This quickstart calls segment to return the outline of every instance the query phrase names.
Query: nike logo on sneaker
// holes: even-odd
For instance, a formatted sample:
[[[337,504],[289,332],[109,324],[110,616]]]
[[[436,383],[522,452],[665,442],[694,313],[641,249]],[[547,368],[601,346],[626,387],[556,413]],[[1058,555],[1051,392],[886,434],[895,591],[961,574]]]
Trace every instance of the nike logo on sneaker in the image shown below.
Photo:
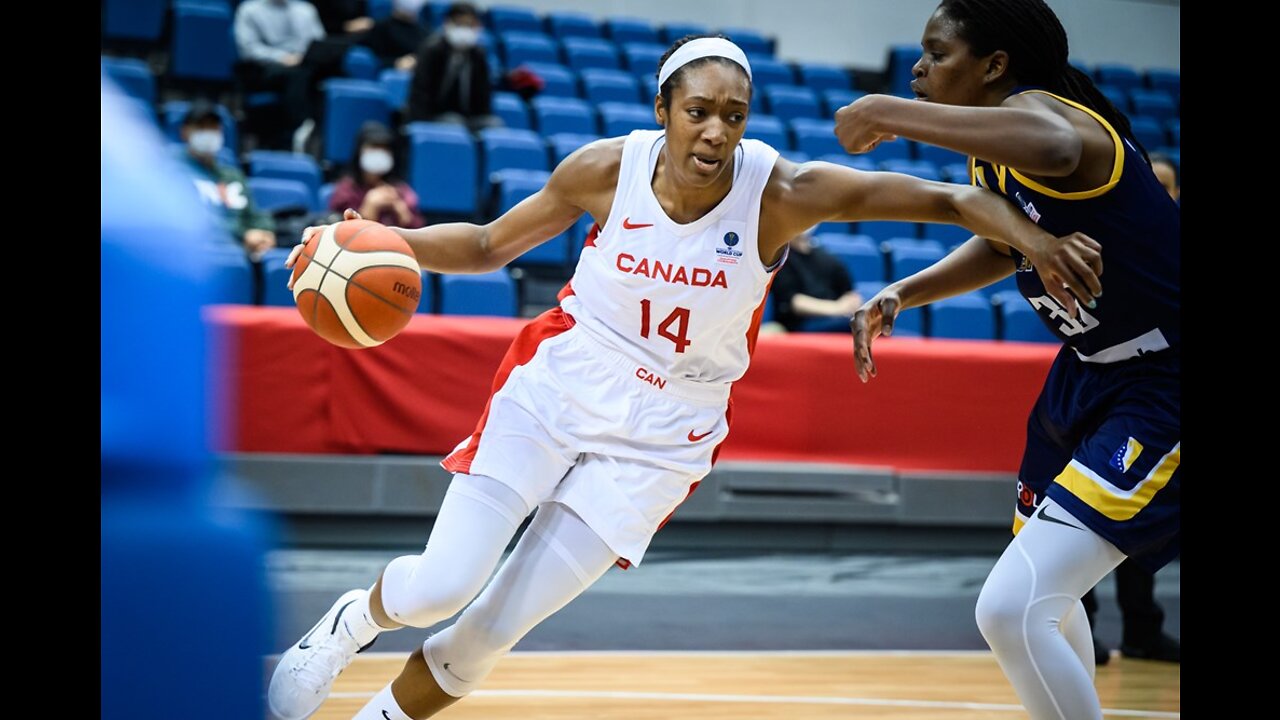
[[[340,608],[335,616],[333,624],[329,634],[332,635],[336,630],[338,624],[345,609],[356,601],[353,599],[345,604]],[[307,649],[310,647],[309,640],[316,630],[320,628],[320,623],[319,623],[299,642],[298,649]]]
[[[693,431],[691,430],[686,438],[691,442],[697,442],[705,438],[715,431],[709,431],[700,435],[695,435]]]
[[[1081,528],[1064,521],[1048,515],[1046,506],[1042,505],[1037,515],[1040,518],[1049,522],[1066,526],[1075,529],[1080,530]]]
[[[623,219],[622,227],[627,230],[651,227],[654,225],[651,223],[644,223],[632,224],[629,219],[629,217]]]

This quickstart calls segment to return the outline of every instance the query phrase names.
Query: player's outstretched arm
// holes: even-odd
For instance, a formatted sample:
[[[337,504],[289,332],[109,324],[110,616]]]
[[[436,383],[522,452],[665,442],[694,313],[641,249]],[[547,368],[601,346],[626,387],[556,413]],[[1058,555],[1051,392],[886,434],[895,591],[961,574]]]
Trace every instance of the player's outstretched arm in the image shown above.
[[[502,267],[525,252],[565,231],[586,211],[605,212],[614,187],[621,154],[621,140],[601,140],[581,148],[559,164],[545,186],[488,224],[448,223],[416,229],[393,228],[411,247],[421,267],[439,273],[463,274],[489,272]],[[303,244],[313,234],[323,230],[324,226],[306,228],[303,235]],[[356,219],[360,216],[352,210],[347,210],[343,219]],[[300,251],[296,248],[285,265],[290,267]]]

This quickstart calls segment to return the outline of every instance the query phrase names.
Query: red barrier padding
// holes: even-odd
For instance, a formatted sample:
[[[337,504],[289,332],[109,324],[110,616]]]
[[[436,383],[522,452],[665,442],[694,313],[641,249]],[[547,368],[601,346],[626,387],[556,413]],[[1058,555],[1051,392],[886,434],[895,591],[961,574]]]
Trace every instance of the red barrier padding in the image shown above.
[[[719,455],[722,460],[799,461],[888,466],[896,469],[1016,472],[1024,440],[1026,419],[1058,347],[1053,345],[883,338],[874,348],[880,376],[863,386],[854,372],[851,339],[841,334],[761,335],[750,371],[734,388],[732,430]],[[207,313],[223,343],[218,377],[229,405],[219,446],[225,450],[253,452],[371,454],[390,453],[445,455],[472,432],[490,392],[492,379],[506,350],[526,320],[418,315],[400,335],[379,348],[349,351],[331,345],[311,332],[293,308],[220,306]]]

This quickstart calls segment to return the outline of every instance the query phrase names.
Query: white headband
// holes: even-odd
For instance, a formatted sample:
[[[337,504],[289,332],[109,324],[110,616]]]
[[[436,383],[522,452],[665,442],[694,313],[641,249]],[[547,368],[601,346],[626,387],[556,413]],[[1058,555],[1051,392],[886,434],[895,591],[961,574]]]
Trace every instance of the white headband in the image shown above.
[[[723,38],[699,38],[686,43],[678,48],[663,65],[659,73],[658,83],[660,87],[681,67],[695,60],[706,57],[722,57],[730,60],[743,67],[750,81],[752,76],[751,67],[743,51],[735,44]]]

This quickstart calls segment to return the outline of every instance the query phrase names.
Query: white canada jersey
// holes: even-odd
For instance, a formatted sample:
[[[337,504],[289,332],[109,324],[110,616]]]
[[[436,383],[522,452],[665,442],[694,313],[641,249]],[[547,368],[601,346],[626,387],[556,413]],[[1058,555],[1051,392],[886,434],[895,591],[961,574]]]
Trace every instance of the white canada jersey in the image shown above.
[[[648,380],[655,385],[668,380],[729,384],[741,378],[748,366],[763,311],[765,296],[777,266],[766,268],[758,250],[758,226],[762,194],[779,153],[760,140],[742,139],[735,153],[734,181],[730,192],[714,209],[693,223],[679,224],[667,217],[652,190],[651,181],[665,138],[662,130],[634,130],[625,141],[617,188],[608,218],[608,226],[589,235],[569,286],[561,294],[561,308],[592,336],[630,358],[652,375]]]

